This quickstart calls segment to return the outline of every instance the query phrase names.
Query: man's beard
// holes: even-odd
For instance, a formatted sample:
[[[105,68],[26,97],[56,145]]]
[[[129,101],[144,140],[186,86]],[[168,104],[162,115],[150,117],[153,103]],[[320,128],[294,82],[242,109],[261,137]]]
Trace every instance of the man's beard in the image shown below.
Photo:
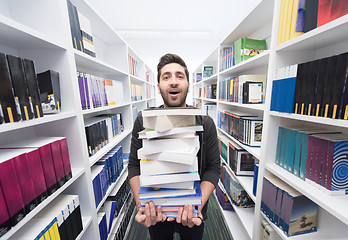
[[[180,107],[184,105],[185,104],[188,91],[188,87],[189,89],[188,85],[187,88],[180,94],[183,96],[185,96],[181,98],[180,102],[172,104],[169,99],[170,99],[169,92],[166,96],[166,93],[162,91],[161,87],[160,90],[160,92],[163,100],[166,106],[171,107]]]

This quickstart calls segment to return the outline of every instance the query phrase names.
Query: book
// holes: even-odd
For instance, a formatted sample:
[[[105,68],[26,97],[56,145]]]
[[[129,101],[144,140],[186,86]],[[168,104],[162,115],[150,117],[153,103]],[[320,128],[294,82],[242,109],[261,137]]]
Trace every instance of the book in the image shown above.
[[[14,142],[10,144],[2,146],[2,148],[23,149],[38,149],[44,174],[47,190],[48,194],[50,195],[55,192],[58,188],[58,183],[59,179],[57,178],[56,173],[58,173],[57,164],[53,158],[52,151],[49,138],[41,137],[43,138],[37,138],[34,140],[30,139],[26,139],[19,141]],[[59,167],[59,171],[64,170]],[[60,171],[58,176],[62,176]]]
[[[254,171],[255,157],[251,154],[248,153],[248,152],[232,141],[230,141],[229,144],[229,165],[236,175],[247,176],[252,176],[254,175]]]
[[[191,195],[200,194],[200,190],[199,181],[195,181],[194,185],[194,189],[180,189],[164,188],[144,187],[140,187],[139,194],[139,199],[141,200],[159,198],[178,197],[182,197]]]
[[[191,173],[184,173],[166,174],[160,175],[144,176],[140,175],[140,185],[141,187],[145,186],[158,187],[157,185],[164,184],[170,184],[174,183],[192,181],[196,181],[200,180],[200,178],[198,172],[193,172]]]
[[[0,237],[7,233],[10,230],[11,226],[10,219],[6,204],[4,194],[1,185],[0,186]]]
[[[238,78],[238,89],[236,95],[238,94],[238,103],[245,103],[247,102],[246,99],[244,101],[244,93],[243,89],[244,83],[249,82],[262,82],[262,88],[261,92],[262,102],[264,102],[265,89],[264,89],[266,82],[266,75],[262,75],[258,74],[260,75],[240,75]],[[258,89],[260,90],[259,87]]]
[[[27,215],[31,211],[38,205],[37,200],[37,196],[36,194],[31,172],[28,164],[27,155],[25,150],[13,149],[0,149],[0,154],[7,154],[8,158],[11,158],[13,163],[19,186],[22,196],[24,206],[24,210]]]
[[[339,118],[337,119],[341,118],[342,112],[343,96],[345,88],[346,83],[347,84],[348,78],[347,74],[348,62],[348,52],[338,55],[338,57],[337,63],[334,80],[332,83],[333,85],[333,92],[334,94],[332,96],[330,105],[332,106],[330,110],[329,111],[328,116],[334,119]]]
[[[235,64],[241,63],[240,62],[248,59],[261,53],[265,50],[267,49],[266,46],[266,41],[264,40],[259,40],[247,38],[240,38],[234,43],[235,57]]]
[[[335,1],[327,0],[319,0],[318,8],[317,27],[321,26],[342,16],[348,13],[348,6],[347,2],[334,0]]]
[[[177,188],[182,189],[193,189],[194,187],[194,181],[186,181],[184,182],[167,183],[159,184],[157,184],[156,187],[159,188],[164,188],[179,189]]]
[[[262,103],[263,84],[262,82],[247,82],[243,83],[243,103],[250,104],[258,103]]]
[[[182,150],[178,151],[173,150],[164,152],[164,151],[156,153],[151,154],[147,154],[146,150],[144,148],[138,149],[138,158],[143,159],[160,160],[164,161],[180,163],[188,165],[192,165],[194,161],[199,150],[199,148],[195,146],[191,147],[189,147],[185,149],[180,149]]]
[[[12,83],[15,98],[19,103],[22,120],[26,120],[33,119],[34,115],[33,110],[33,105],[32,105],[30,100],[29,99],[29,94],[27,82],[26,82],[22,63],[21,58],[15,56],[9,55],[6,56],[10,74],[10,78]]]
[[[27,82],[29,94],[29,101],[31,101],[31,105],[33,106],[34,117],[37,118],[43,117],[43,113],[40,96],[40,91],[39,87],[35,68],[34,61],[27,59],[22,59],[23,68],[26,82]]]
[[[204,115],[203,109],[187,108],[171,108],[169,109],[165,109],[145,110],[142,112],[143,120],[143,124],[144,128],[148,128],[156,130],[161,132],[166,131],[173,128],[180,127],[190,126],[195,125],[195,115]]]
[[[96,57],[94,44],[93,37],[92,33],[90,20],[84,15],[79,11],[77,13],[79,22],[80,24],[80,30],[82,38],[83,46],[83,52],[93,57]]]
[[[191,172],[198,171],[198,163],[197,156],[195,160],[194,160],[192,165],[183,164],[172,162],[158,160],[142,159],[141,158],[140,165],[140,171],[141,175],[145,176],[156,175],[173,173],[186,172]]]
[[[11,81],[7,62],[6,55],[2,53],[0,53],[0,82],[1,86],[0,91],[0,105],[1,105],[4,122],[8,123],[11,122],[16,122],[21,121],[21,113],[19,108],[19,104],[18,100],[15,100],[15,98]]]
[[[80,29],[80,25],[78,16],[77,9],[71,2],[70,0],[67,0],[68,11],[70,26],[71,33],[72,39],[72,43],[74,48],[83,52],[84,50],[83,42],[81,33]]]
[[[172,206],[183,206],[187,204],[189,204],[193,206],[198,206],[202,205],[201,196],[192,196],[194,197],[189,197],[171,198],[161,198],[153,199],[152,202],[154,203],[155,207],[160,206],[165,206],[163,207]],[[149,201],[145,200],[140,200],[141,206],[145,206],[145,203]]]
[[[346,154],[348,150],[348,136],[345,134],[322,134],[320,135],[312,135],[311,137],[315,138],[317,144],[321,146],[319,154],[319,158],[321,156],[323,157],[318,160],[318,165],[314,170],[317,178],[311,179],[317,184],[325,188],[327,193],[331,195],[343,195],[348,193],[348,178],[346,170],[347,168],[345,164]]]
[[[11,225],[14,226],[23,219],[26,214],[25,212],[23,199],[22,194],[16,173],[15,167],[12,160],[13,156],[10,151],[2,151],[0,154],[0,185],[1,185],[7,208],[10,217]]]
[[[197,131],[203,131],[203,126],[199,125],[193,125],[195,126],[179,127],[178,127],[161,132],[153,130],[148,128],[139,132],[139,138],[141,139],[145,138],[150,139],[154,138],[165,137],[180,134],[185,133],[189,133]]]
[[[43,112],[44,114],[57,113],[61,111],[61,101],[60,86],[59,73],[55,71],[51,70],[47,70],[47,71],[37,74],[38,81],[40,90],[40,95],[42,106]]]
[[[198,135],[193,137],[183,138],[169,138],[153,139],[147,140],[149,139],[143,139],[143,147],[141,148],[143,153],[147,155],[164,152],[176,152],[174,151],[180,152],[183,150],[194,147],[199,148],[200,144],[199,143],[199,139]],[[175,146],[175,150],[173,150],[173,146]]]

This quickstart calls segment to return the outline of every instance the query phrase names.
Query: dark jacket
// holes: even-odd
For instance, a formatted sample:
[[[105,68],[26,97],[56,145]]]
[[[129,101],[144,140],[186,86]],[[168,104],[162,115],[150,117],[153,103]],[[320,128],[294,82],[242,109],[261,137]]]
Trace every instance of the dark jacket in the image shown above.
[[[208,116],[196,116],[196,124],[203,125],[204,132],[196,132],[199,136],[200,142],[200,149],[198,153],[198,164],[199,174],[202,181],[207,181],[211,182],[215,186],[216,186],[220,177],[220,156],[217,135],[216,128],[214,123],[212,119]],[[140,111],[135,121],[132,133],[131,146],[129,158],[128,171],[128,178],[131,179],[132,177],[140,175],[140,162],[137,155],[137,150],[142,147],[142,140],[138,138],[138,133],[144,129],[143,124],[142,114]],[[205,220],[206,218],[206,214],[208,201],[202,209],[202,214]]]

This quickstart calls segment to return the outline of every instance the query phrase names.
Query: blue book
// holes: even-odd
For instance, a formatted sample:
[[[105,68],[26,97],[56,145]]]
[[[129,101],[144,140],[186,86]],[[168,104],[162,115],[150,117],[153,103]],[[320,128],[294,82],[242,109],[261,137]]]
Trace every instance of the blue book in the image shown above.
[[[193,196],[197,196],[201,195],[200,183],[199,181],[195,181],[194,185],[194,189],[182,189],[162,188],[144,187],[140,187],[139,194],[139,199],[144,199],[163,198],[174,197]]]
[[[295,89],[296,83],[296,77],[294,77],[286,79],[287,83],[287,88],[285,98],[285,107],[284,112],[288,113],[292,113],[294,108]]]
[[[257,186],[258,180],[259,164],[255,164],[254,166],[254,170],[253,185],[253,195],[256,196]]]
[[[112,225],[114,218],[116,208],[117,202],[115,201],[113,201],[111,205],[110,214],[109,225],[108,229],[108,233],[110,233]]]

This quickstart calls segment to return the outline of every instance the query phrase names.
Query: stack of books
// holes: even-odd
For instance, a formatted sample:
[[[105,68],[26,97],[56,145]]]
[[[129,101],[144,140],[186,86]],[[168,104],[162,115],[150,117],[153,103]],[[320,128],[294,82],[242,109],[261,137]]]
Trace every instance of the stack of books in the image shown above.
[[[196,115],[204,115],[203,110],[192,108],[173,108],[169,109],[165,109],[147,110],[143,111],[143,122],[145,130],[139,132],[139,137],[143,142],[143,147],[138,150],[138,158],[141,159],[140,164],[140,182],[139,199],[141,203],[141,210],[145,210],[145,203],[152,201],[156,207],[161,206],[163,211],[167,217],[176,217],[180,207],[187,205],[198,206],[202,204],[201,198],[200,179],[198,172],[198,165],[197,154],[200,148],[199,136],[196,136],[196,131],[203,131],[203,126],[196,125]],[[193,210],[193,217],[197,217],[199,211]]]

